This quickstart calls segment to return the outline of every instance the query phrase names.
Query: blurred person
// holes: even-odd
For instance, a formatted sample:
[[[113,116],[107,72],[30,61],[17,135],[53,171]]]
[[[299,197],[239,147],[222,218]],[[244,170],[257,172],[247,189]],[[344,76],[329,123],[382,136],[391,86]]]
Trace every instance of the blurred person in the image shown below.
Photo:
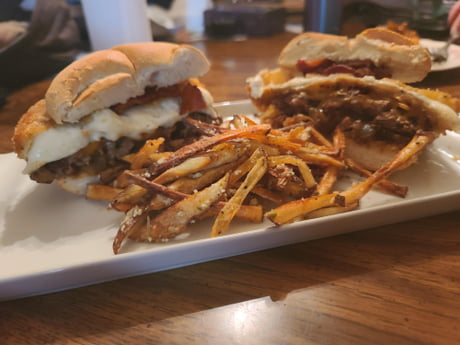
[[[11,20],[10,21],[0,22],[0,49],[7,47],[18,38],[22,36],[26,32],[28,25],[26,22],[22,22]]]
[[[460,1],[457,1],[452,7],[449,12],[448,17],[448,24],[450,27],[450,32],[451,36],[455,37],[459,37],[460,35]]]
[[[24,1],[14,0],[0,0],[0,88],[9,92],[31,83],[51,76],[73,61],[80,44],[80,36],[77,24],[72,17],[69,5],[65,0],[28,0]]]

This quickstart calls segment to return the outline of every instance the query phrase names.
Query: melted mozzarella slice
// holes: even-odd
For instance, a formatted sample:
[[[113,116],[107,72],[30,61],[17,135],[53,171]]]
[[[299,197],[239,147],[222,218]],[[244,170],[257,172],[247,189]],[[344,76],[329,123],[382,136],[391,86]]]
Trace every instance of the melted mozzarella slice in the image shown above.
[[[27,155],[27,163],[24,173],[29,174],[47,163],[58,160],[71,155],[85,147],[91,142],[99,140],[103,138],[114,141],[124,136],[134,139],[140,139],[142,134],[152,132],[159,127],[169,127],[173,125],[181,118],[180,111],[180,98],[167,98],[143,105],[136,105],[119,115],[109,109],[100,110],[90,115],[80,122],[75,124],[66,124],[52,128],[37,135]]]

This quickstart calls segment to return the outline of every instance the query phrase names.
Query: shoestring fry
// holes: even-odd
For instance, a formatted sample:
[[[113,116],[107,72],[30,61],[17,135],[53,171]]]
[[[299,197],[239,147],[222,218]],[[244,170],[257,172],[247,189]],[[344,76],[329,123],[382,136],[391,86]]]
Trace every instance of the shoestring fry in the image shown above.
[[[325,138],[308,123],[298,124],[276,130],[265,124],[258,124],[243,115],[237,115],[217,128],[213,128],[206,124],[192,119],[188,124],[197,128],[204,134],[202,138],[173,152],[162,152],[164,138],[148,140],[139,151],[123,158],[130,164],[130,169],[123,172],[116,180],[113,186],[90,185],[87,194],[88,198],[110,201],[110,208],[123,213],[123,218],[113,242],[113,252],[118,254],[125,239],[146,242],[165,242],[188,230],[190,224],[206,218],[213,218],[213,224],[210,230],[210,237],[220,236],[227,232],[234,217],[260,224],[265,217],[277,226],[297,221],[350,211],[357,208],[362,197],[375,186],[386,192],[403,197],[408,189],[386,180],[391,174],[432,140],[429,136],[418,135],[389,163],[372,173],[363,169],[344,157],[345,142],[343,133],[337,128],[331,141]],[[342,191],[334,190],[336,183],[347,168],[363,176],[363,180]]]

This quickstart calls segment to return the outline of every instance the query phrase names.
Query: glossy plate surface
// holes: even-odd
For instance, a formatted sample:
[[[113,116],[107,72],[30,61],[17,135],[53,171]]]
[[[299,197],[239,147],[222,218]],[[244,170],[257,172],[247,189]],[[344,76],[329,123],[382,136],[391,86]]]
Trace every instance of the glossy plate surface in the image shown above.
[[[438,63],[433,63],[432,66],[431,71],[435,72],[436,71],[442,71],[456,68],[460,67],[460,46],[455,44],[451,44],[449,48],[449,55],[448,59],[444,62]],[[445,43],[444,41],[440,41],[428,39],[420,39],[420,44],[426,48],[430,49],[434,49],[442,47]]]
[[[164,244],[149,244],[126,242],[117,256],[112,253],[112,242],[122,214],[107,210],[107,204],[66,193],[54,185],[38,185],[21,173],[25,163],[12,154],[0,155],[1,192],[0,197],[0,301],[67,289],[110,280],[173,268],[264,249],[358,230],[449,211],[460,208],[460,135],[448,132],[448,135],[439,139],[423,154],[418,163],[406,170],[393,175],[393,181],[410,186],[408,196],[403,199],[372,191],[362,200],[361,209],[348,213],[296,223],[278,228],[272,227],[271,223],[253,224],[235,221],[226,235],[210,239],[211,222],[196,223],[189,233]],[[254,110],[248,101],[217,104],[217,108],[223,116],[241,113],[251,114]],[[356,177],[350,176],[345,178],[343,183],[350,183]]]

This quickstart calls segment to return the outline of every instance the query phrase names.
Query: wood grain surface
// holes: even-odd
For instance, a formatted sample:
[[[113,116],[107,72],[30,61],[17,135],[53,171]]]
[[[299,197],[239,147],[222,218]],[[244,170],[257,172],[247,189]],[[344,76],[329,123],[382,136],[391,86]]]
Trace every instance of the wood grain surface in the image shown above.
[[[49,294],[0,303],[0,344],[278,344],[400,344],[460,344],[460,212],[444,214],[323,239],[281,247],[166,271]],[[216,102],[246,98],[243,81],[260,69],[275,66],[277,54],[293,35],[284,34],[269,38],[253,39],[237,42],[220,41],[196,43],[211,59],[212,69],[202,80],[213,94]],[[10,96],[0,115],[0,152],[12,151],[10,139],[15,120],[34,102],[43,96],[49,81],[43,81],[20,90]],[[460,70],[430,74],[420,86],[442,89],[460,97]],[[15,262],[2,262],[0,266],[11,265]]]

